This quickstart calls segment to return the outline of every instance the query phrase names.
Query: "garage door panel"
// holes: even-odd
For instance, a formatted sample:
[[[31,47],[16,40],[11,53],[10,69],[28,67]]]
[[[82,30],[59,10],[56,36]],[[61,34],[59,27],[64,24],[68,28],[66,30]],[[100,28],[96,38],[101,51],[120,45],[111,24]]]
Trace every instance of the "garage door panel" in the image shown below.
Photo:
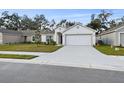
[[[120,36],[120,43],[123,47],[124,45],[124,33],[121,33]]]
[[[66,45],[91,45],[91,35],[67,35],[66,38]]]

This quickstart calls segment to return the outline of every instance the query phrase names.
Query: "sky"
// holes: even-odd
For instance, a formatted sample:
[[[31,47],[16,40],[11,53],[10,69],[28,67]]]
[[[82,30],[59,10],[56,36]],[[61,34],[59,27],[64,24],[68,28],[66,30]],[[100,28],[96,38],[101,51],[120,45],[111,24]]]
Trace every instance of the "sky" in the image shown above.
[[[37,14],[44,14],[47,20],[48,19],[50,21],[53,19],[55,19],[56,22],[58,22],[63,19],[66,19],[70,21],[74,21],[83,23],[85,25],[90,22],[91,18],[91,15],[94,14],[99,14],[101,11],[101,9],[0,9],[0,13],[2,13],[4,11],[9,11],[10,14],[14,13],[18,13],[18,15],[23,16],[23,15],[27,15],[31,18],[32,18]],[[124,9],[107,9],[107,11],[109,11],[113,14],[110,19],[116,19],[121,17],[124,16]]]

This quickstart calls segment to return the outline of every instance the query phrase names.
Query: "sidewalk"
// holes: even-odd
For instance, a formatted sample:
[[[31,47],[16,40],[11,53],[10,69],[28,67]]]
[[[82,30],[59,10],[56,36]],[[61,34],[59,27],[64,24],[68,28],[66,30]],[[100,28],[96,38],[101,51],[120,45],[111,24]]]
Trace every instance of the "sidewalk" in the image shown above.
[[[30,60],[16,59],[8,59],[0,58],[0,61],[3,62],[9,62],[16,63],[20,63],[24,64],[22,63],[28,64],[32,64],[47,65],[61,66],[72,67],[87,68],[97,69],[106,70],[120,71],[124,71],[124,64],[122,65],[123,64],[118,65],[114,65],[100,64],[96,64],[92,63],[94,64],[86,63],[88,64],[85,63],[81,65],[75,64],[67,64],[69,63],[66,64],[62,62],[51,62],[53,61],[49,62],[45,60],[32,60],[34,59]]]
[[[16,54],[29,55],[38,55],[36,56],[40,55],[47,54],[49,53],[41,52],[28,52],[16,51],[0,51],[0,54]]]
[[[107,56],[112,58],[111,59],[115,60],[117,59],[121,61],[119,62],[108,62],[110,63],[105,62],[101,62],[99,61],[98,63],[97,59],[93,60],[91,59],[87,59],[87,62],[83,62],[78,60],[76,62],[75,60],[69,61],[68,59],[64,59],[64,61],[62,57],[62,59],[58,58],[58,59],[54,57],[57,56],[51,53],[31,52],[21,52],[5,51],[0,51],[0,53],[5,54],[19,54],[34,55],[38,55],[39,57],[29,60],[19,59],[10,59],[0,58],[0,61],[3,62],[21,63],[33,64],[48,65],[66,66],[86,68],[102,69],[107,70],[123,71],[124,71],[124,56]],[[90,60],[93,62],[88,62],[88,60]]]

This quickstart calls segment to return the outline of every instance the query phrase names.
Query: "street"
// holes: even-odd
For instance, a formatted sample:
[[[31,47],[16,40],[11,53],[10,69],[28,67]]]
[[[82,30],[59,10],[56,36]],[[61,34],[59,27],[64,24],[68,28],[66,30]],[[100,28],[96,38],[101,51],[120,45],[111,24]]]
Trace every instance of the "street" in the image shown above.
[[[124,72],[114,71],[100,70],[96,69],[92,69],[80,68],[70,67],[54,66],[46,65],[32,64],[28,64],[14,63],[0,62],[0,83],[124,83]]]

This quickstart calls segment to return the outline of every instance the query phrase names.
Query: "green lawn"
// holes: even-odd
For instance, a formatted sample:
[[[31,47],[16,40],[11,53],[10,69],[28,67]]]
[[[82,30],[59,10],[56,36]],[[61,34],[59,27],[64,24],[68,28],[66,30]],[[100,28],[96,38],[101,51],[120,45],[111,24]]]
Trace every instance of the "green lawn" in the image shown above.
[[[124,56],[124,48],[120,47],[117,47],[120,49],[116,51],[114,46],[112,49],[109,45],[98,45],[100,46],[95,46],[96,49],[105,54],[109,55],[113,55]]]
[[[38,56],[28,55],[23,55],[11,54],[0,54],[0,58],[6,58],[19,59],[31,59],[36,57]]]
[[[32,52],[53,52],[57,50],[63,46],[49,45],[43,45],[41,44],[37,46],[36,44],[12,44],[8,45],[10,44],[6,44],[4,45],[0,45],[0,51],[19,51]]]

